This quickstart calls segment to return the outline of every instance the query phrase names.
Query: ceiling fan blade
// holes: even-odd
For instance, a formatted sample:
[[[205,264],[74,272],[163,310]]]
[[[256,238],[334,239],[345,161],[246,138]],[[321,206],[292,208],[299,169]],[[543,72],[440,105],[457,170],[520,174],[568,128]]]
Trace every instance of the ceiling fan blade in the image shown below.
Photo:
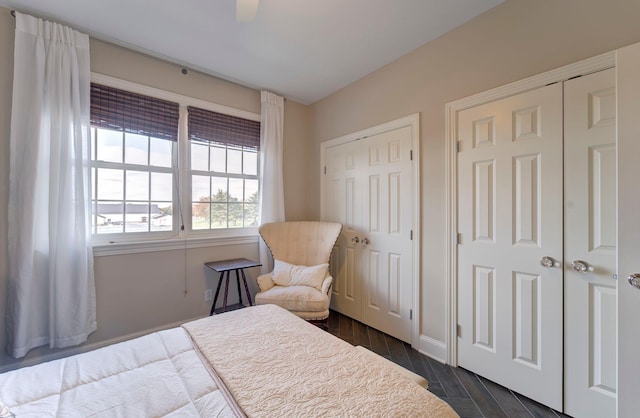
[[[236,20],[240,22],[251,22],[255,19],[259,3],[259,0],[236,0]]]

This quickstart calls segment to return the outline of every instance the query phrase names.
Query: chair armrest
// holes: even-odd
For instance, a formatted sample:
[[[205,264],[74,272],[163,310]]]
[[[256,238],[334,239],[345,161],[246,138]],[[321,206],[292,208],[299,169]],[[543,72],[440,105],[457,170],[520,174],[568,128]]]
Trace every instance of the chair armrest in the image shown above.
[[[322,293],[328,295],[330,290],[333,279],[332,276],[328,275],[327,275],[324,280],[322,284]]]
[[[261,292],[267,291],[268,290],[275,286],[275,284],[272,279],[272,273],[269,273],[258,276],[256,280],[259,288]]]

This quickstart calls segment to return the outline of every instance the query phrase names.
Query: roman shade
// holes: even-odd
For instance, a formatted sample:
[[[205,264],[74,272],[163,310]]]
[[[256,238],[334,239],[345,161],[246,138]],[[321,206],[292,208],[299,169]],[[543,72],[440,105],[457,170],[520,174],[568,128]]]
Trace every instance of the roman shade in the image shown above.
[[[190,140],[203,141],[212,142],[227,146],[247,147],[258,150],[260,143],[260,122],[224,114],[189,106],[188,109],[188,136]]]

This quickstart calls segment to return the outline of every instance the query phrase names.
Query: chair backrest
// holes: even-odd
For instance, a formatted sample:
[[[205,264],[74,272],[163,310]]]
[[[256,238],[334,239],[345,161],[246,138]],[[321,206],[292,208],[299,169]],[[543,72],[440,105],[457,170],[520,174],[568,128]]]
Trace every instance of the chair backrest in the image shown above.
[[[292,264],[298,265],[311,266],[329,262],[332,250],[342,230],[342,224],[333,222],[302,221],[294,222],[279,222],[262,224],[259,228],[259,233],[269,248],[274,258]]]

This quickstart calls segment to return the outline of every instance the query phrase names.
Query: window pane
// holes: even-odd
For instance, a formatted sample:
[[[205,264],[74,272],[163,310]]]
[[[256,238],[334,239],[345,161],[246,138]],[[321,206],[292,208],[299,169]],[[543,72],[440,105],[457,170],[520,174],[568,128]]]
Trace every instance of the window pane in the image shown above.
[[[203,203],[192,203],[192,230],[209,229],[210,211],[210,204],[202,202]]]
[[[91,198],[93,202],[96,198],[95,194],[96,192],[96,169],[92,167],[91,170]]]
[[[90,134],[91,160],[95,160],[96,158],[96,139],[95,141],[96,133],[96,128],[91,127],[93,128],[90,128]]]
[[[98,201],[96,206],[97,228],[97,233],[123,233],[123,204],[110,202]]]
[[[122,163],[123,132],[104,129],[97,129],[96,148],[96,160]]]
[[[155,173],[151,172],[151,200],[172,201],[172,173]]]
[[[121,170],[99,168],[97,171],[97,180],[98,184],[97,189],[97,195],[98,199],[111,200],[123,200],[123,171]]]
[[[258,196],[258,191],[259,185],[258,180],[247,179],[245,182],[245,202],[257,203],[259,199]]]
[[[227,187],[227,178],[221,177],[211,177],[212,193],[212,201],[219,202],[228,202]]]
[[[170,231],[173,227],[172,206],[172,202],[153,202],[151,205],[151,226],[150,224],[151,231]]]
[[[126,171],[126,200],[149,201],[149,172],[133,171]]]
[[[249,151],[244,150],[243,153],[243,173],[247,175],[257,175],[257,167],[258,169],[257,160],[257,152]]]
[[[243,202],[244,186],[244,180],[240,179],[230,178],[229,181],[229,202]]]
[[[229,148],[227,150],[227,173],[240,174],[242,173],[242,150]]]
[[[209,186],[210,178],[207,176],[198,176],[194,175],[192,178],[192,201],[197,202],[204,198],[208,201],[210,196],[210,191]]]
[[[201,171],[208,171],[208,146],[206,145],[191,142],[191,169]]]
[[[165,167],[172,167],[172,143],[171,141],[150,137],[150,165],[154,166]]]
[[[141,135],[129,133],[125,133],[125,163],[132,164],[148,165],[148,137]]]
[[[219,229],[220,228],[227,228],[227,203],[213,203],[211,210],[211,228]]]
[[[258,220],[258,204],[250,204],[248,203],[244,205],[244,227],[254,227],[258,226],[259,221]]]
[[[149,229],[149,212],[150,206],[147,202],[143,204],[139,203],[127,203],[125,206],[125,232],[147,232]]]
[[[213,146],[210,148],[211,156],[211,171],[219,172],[222,173],[226,172],[226,148],[217,146]]]
[[[243,226],[243,203],[229,203],[228,224],[228,228],[235,228]]]

